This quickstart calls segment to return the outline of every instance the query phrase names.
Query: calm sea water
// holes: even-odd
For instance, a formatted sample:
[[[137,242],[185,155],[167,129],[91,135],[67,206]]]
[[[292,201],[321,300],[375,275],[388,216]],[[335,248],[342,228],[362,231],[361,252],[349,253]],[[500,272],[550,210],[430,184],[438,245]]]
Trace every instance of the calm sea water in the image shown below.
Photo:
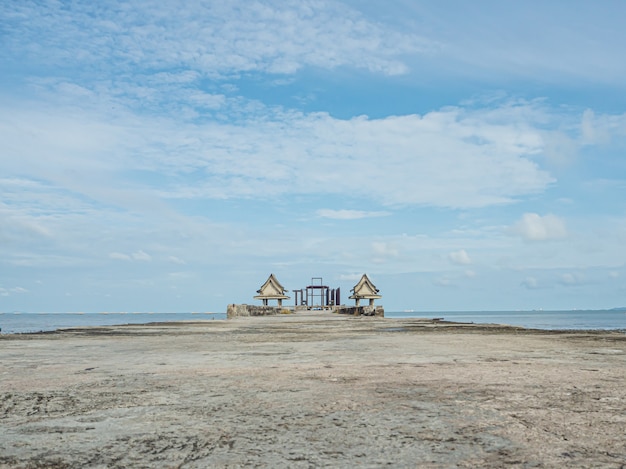
[[[384,312],[387,318],[441,318],[451,321],[473,323],[491,323],[515,325],[530,328],[553,330],[576,329],[626,330],[626,310],[577,310],[573,311],[495,311],[461,312],[419,312],[415,311],[395,312]],[[222,313],[4,313],[0,312],[0,326],[2,334],[48,331],[70,327],[133,324],[144,324],[154,322],[195,321],[202,320],[225,319],[226,315]]]
[[[584,330],[626,330],[626,310],[565,310],[563,311],[478,311],[456,312],[393,312],[385,313],[385,317],[398,318],[416,317],[439,318],[449,321],[485,324],[505,324],[545,330],[565,330],[569,329]]]
[[[129,324],[143,324],[155,322],[196,321],[202,320],[225,319],[227,315],[216,313],[23,313],[0,313],[0,326],[2,334],[48,331],[71,327],[116,325]]]

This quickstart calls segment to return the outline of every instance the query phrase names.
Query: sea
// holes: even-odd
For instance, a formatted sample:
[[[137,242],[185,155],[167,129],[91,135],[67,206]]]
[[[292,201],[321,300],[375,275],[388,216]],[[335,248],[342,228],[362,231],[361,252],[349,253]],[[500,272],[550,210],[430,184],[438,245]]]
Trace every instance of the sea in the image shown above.
[[[385,311],[385,318],[440,318],[447,321],[482,324],[505,324],[545,330],[616,330],[626,332],[626,309],[614,309],[612,310],[574,310],[552,311],[535,310],[531,311],[475,311],[435,312],[406,310],[402,311]],[[221,320],[226,319],[225,313],[172,312],[168,313],[122,312],[0,312],[0,334],[11,334],[45,332],[74,327],[99,326],[133,324],[144,324],[160,322],[199,321]]]

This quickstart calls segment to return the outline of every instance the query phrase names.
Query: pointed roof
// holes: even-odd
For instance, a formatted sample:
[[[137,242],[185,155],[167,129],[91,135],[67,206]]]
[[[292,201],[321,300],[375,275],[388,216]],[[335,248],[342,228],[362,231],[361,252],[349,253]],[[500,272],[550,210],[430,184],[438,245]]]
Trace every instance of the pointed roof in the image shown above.
[[[353,295],[348,298],[353,299],[378,299],[383,297],[377,293],[380,291],[378,290],[367,276],[368,275],[364,274],[359,281],[352,289]]]
[[[260,295],[254,296],[254,299],[289,299],[290,297],[284,294],[286,290],[280,283],[273,274],[271,274],[266,281],[257,292]]]

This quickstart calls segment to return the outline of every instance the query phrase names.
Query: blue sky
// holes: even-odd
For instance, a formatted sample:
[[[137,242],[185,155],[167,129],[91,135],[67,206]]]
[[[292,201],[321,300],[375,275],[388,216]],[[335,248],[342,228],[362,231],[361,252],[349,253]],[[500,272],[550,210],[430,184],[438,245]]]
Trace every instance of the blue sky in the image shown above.
[[[0,311],[224,311],[227,303],[248,302],[271,272],[290,290],[305,287],[314,276],[347,293],[364,271],[374,281],[388,310],[414,309],[418,311],[607,308],[626,305],[626,34],[626,3],[619,1],[418,1],[191,1],[178,3],[155,1],[25,1],[0,3]]]

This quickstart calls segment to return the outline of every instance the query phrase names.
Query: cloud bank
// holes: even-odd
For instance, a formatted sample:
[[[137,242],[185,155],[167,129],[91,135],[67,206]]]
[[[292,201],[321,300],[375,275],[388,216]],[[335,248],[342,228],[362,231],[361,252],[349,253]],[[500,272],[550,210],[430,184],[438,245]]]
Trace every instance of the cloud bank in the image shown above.
[[[568,234],[565,221],[561,218],[551,214],[541,216],[535,213],[525,213],[521,219],[508,229],[508,233],[519,236],[526,241],[541,241],[556,240],[566,238]]]

